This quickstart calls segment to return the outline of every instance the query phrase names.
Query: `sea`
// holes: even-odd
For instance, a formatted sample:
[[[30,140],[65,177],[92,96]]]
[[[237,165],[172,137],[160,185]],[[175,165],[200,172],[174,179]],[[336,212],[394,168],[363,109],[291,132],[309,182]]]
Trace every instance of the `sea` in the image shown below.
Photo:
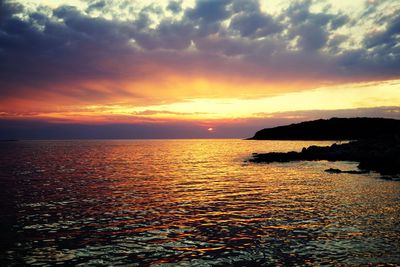
[[[323,170],[330,168],[349,170],[357,169],[357,162],[306,161],[302,162],[260,164],[248,162],[253,153],[280,151],[298,151],[309,145],[329,145],[333,142],[295,141],[263,141],[228,139],[204,140],[80,140],[0,142],[0,266],[243,266],[388,265],[398,266],[400,262],[400,182],[382,179],[378,173],[360,174],[330,174]]]

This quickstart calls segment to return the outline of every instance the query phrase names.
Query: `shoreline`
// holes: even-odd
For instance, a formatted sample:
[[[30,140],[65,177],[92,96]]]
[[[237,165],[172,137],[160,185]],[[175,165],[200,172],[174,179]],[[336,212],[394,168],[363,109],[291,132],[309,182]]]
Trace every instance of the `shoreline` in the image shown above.
[[[356,174],[367,173],[371,171],[377,172],[383,176],[400,176],[400,135],[386,135],[378,138],[358,140],[343,144],[334,144],[330,146],[317,146],[313,145],[308,147],[304,147],[301,152],[289,151],[291,152],[273,152],[257,154],[253,154],[249,161],[256,163],[288,162],[297,161],[316,161],[320,160],[335,161],[350,161],[359,162],[358,171],[344,171],[337,169],[327,169],[326,171],[330,173],[347,173]]]

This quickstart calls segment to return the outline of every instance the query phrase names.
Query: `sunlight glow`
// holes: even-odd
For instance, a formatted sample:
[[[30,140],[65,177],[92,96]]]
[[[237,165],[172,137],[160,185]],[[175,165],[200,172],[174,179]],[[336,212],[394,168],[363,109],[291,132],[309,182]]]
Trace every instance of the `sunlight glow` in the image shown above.
[[[155,122],[175,120],[193,120],[197,121],[208,120],[216,120],[247,118],[268,117],[278,112],[317,110],[352,109],[385,106],[400,106],[400,80],[381,82],[357,83],[337,86],[323,87],[305,91],[289,93],[275,96],[255,98],[195,98],[184,101],[158,105],[135,106],[129,103],[63,106],[58,106],[56,111],[50,106],[44,106],[42,112],[9,114],[3,111],[0,116],[4,118],[18,116],[22,118],[35,118],[53,121],[110,122],[130,122],[151,121]],[[14,103],[16,107],[25,108],[36,103],[23,102],[18,105]],[[207,131],[212,132],[215,128],[209,127]]]

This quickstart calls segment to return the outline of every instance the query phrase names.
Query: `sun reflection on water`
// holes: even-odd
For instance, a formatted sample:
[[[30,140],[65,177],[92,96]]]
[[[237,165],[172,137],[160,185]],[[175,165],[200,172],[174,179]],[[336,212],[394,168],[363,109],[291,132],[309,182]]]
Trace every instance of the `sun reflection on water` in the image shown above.
[[[133,263],[144,265],[155,264],[225,265],[276,264],[282,263],[306,265],[327,264],[399,263],[400,248],[399,243],[400,183],[383,181],[373,175],[331,175],[322,171],[330,166],[345,169],[354,169],[357,163],[341,162],[302,162],[282,164],[251,164],[244,161],[254,152],[299,150],[309,143],[229,140],[172,140],[140,141],[56,141],[18,142],[14,144],[1,144],[2,173],[11,178],[2,180],[4,193],[1,200],[5,203],[16,203],[0,211],[1,218],[10,218],[10,236],[3,241],[7,253],[0,260],[6,263],[17,262],[24,264],[122,265]]]

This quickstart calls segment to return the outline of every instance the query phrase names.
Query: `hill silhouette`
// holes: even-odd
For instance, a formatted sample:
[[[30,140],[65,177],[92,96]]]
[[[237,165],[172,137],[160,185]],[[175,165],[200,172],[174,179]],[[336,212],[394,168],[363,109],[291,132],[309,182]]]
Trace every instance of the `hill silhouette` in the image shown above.
[[[332,161],[354,161],[359,162],[358,167],[361,171],[342,171],[338,169],[328,169],[327,172],[334,173],[363,173],[371,171],[375,171],[383,175],[397,176],[400,175],[400,121],[394,119],[372,118],[334,118],[327,120],[320,120],[305,122],[258,131],[252,139],[259,140],[354,140],[344,144],[335,144],[323,147],[319,146],[311,146],[307,148],[303,148],[301,152],[274,152],[258,154],[254,154],[250,161],[267,163],[278,162],[325,160]]]
[[[376,138],[382,135],[390,135],[400,133],[400,120],[381,118],[332,118],[327,120],[321,119],[320,120],[308,121],[289,125],[263,129],[255,133],[255,135],[249,140],[355,140],[371,138]]]

